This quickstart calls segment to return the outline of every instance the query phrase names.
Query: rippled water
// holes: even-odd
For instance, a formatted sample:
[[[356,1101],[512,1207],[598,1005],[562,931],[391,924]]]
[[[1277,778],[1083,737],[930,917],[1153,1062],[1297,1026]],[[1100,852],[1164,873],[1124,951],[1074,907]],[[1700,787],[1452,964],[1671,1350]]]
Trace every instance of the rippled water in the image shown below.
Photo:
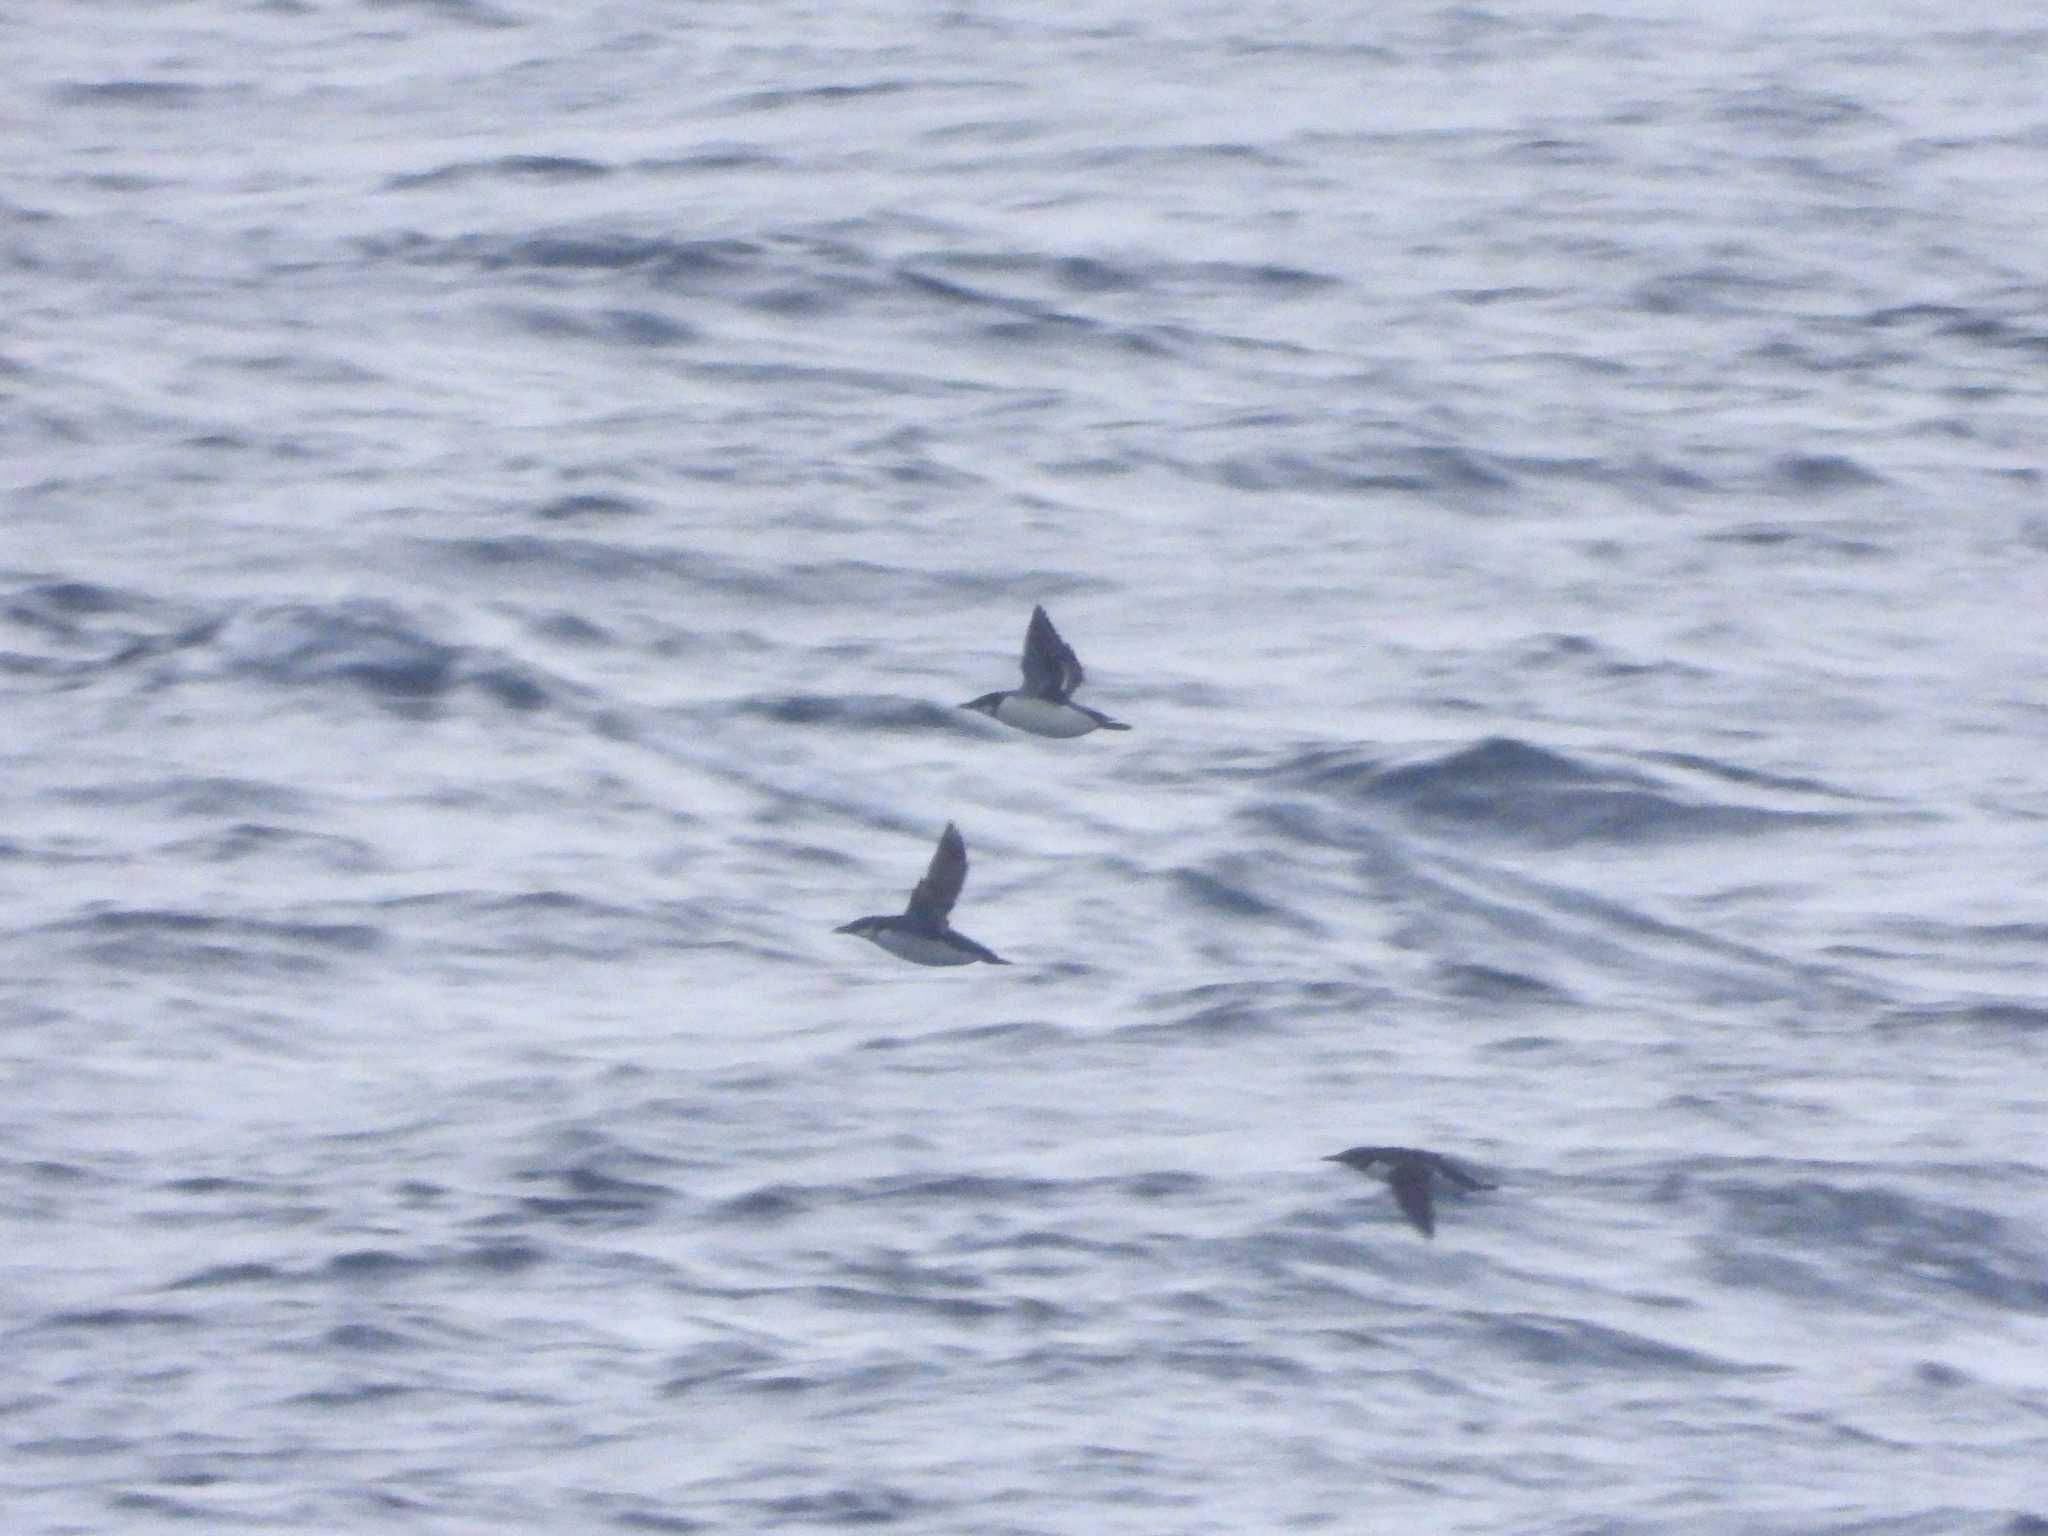
[[[869,7],[194,2],[29,9],[5,22],[0,621],[0,1200],[5,1530],[1146,1532],[2048,1533],[2048,1075],[2048,603],[2045,28],[1988,4],[1773,7]],[[1046,603],[1129,735],[1041,742],[953,707],[1010,684],[1031,604]],[[949,819],[974,858],[958,925],[1015,965],[922,971],[829,930],[902,901]],[[1364,1141],[1440,1149],[1503,1186],[1444,1206],[1433,1242],[1327,1153]]]

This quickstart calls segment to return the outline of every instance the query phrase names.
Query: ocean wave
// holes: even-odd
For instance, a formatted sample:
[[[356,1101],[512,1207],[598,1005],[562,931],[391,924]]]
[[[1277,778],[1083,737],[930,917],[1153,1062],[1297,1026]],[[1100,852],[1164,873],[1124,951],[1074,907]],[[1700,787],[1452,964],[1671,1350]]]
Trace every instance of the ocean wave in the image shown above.
[[[1720,802],[1681,795],[1658,780],[1636,770],[1603,765],[1511,738],[1493,737],[1436,758],[1394,766],[1340,752],[1317,752],[1281,770],[1282,780],[1348,800],[1394,809],[1431,831],[1479,834],[1555,848],[1589,842],[1637,844],[1660,840],[1751,836],[1800,828],[1841,825],[1853,817],[1841,809],[1794,809]]]
[[[289,604],[253,609],[230,618],[216,637],[221,656],[228,669],[281,687],[347,686],[399,709],[440,704],[461,692],[477,695],[515,712],[532,712],[578,692],[529,663],[485,649],[435,639],[425,624],[393,603],[364,599],[328,604]]]
[[[383,183],[387,190],[413,190],[445,187],[477,179],[500,179],[545,185],[595,180],[611,173],[611,168],[597,161],[575,156],[521,154],[452,162],[428,171],[395,175]]]
[[[789,694],[740,700],[728,707],[733,714],[789,725],[823,726],[838,730],[897,732],[924,732],[939,731],[978,735],[968,714],[925,700],[889,695],[847,695]]]
[[[1538,1366],[1630,1375],[1740,1375],[1772,1370],[1771,1366],[1752,1365],[1661,1341],[1649,1336],[1581,1319],[1537,1314],[1520,1314],[1487,1320],[1482,1329],[1489,1347]]]
[[[125,970],[168,973],[190,972],[313,975],[381,948],[387,937],[376,925],[356,922],[289,921],[176,909],[136,909],[102,906],[95,910],[48,925],[43,932],[55,938],[75,940],[81,952],[101,964]]]
[[[1933,1296],[1960,1299],[2032,1315],[2048,1315],[2048,1254],[2025,1233],[1992,1212],[1873,1185],[1853,1185],[1798,1177],[1777,1183],[1725,1178],[1703,1186],[1716,1205],[1721,1231],[1713,1246],[1713,1269],[1721,1282],[1831,1299],[1852,1306],[1897,1305],[1908,1292],[1918,1304]]]
[[[155,109],[189,109],[198,105],[211,94],[207,88],[189,82],[157,79],[116,79],[98,82],[75,82],[56,88],[52,93],[60,105],[84,107],[102,106]]]
[[[1253,887],[1260,877],[1260,861],[1245,857],[1232,857],[1211,868],[1181,868],[1170,872],[1177,893],[1198,911],[1236,922],[1272,923],[1307,935],[1321,935],[1328,930],[1308,912],[1256,892]]]
[[[0,673],[46,678],[68,685],[209,642],[218,630],[218,617],[131,590],[75,579],[35,580],[12,589],[0,602],[0,618],[26,642],[26,648],[0,650]]]
[[[217,830],[167,843],[161,850],[165,855],[207,863],[229,864],[254,859],[284,859],[301,862],[339,874],[360,875],[386,868],[385,860],[367,840],[254,822],[238,822]],[[175,794],[183,814],[193,814],[191,795],[181,790]],[[202,814],[218,814],[219,806],[211,805]],[[237,788],[235,799],[242,798]]]
[[[2025,999],[1980,998],[1946,1003],[1920,1004],[1894,1007],[1881,1014],[1876,1022],[1879,1029],[1916,1030],[1935,1028],[1973,1027],[2026,1034],[2048,1031],[2048,1005]]]

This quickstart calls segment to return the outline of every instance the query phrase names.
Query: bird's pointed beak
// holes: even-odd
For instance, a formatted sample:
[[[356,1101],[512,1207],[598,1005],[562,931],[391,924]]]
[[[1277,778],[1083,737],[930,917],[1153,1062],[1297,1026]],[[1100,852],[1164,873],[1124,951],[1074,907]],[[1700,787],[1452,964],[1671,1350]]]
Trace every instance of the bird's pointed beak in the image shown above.
[[[857,921],[833,928],[832,932],[836,934],[849,934],[857,932],[859,925]]]

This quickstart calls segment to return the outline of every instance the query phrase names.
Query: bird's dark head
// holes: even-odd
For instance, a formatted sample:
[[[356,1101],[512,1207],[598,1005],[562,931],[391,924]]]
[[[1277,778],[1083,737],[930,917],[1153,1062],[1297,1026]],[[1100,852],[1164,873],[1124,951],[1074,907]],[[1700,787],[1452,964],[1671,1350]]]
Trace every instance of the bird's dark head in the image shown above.
[[[874,934],[888,919],[880,916],[864,916],[834,929],[833,932],[867,938],[872,938]]]
[[[967,702],[958,707],[978,712],[994,717],[998,707],[1005,696],[1002,692],[993,692]]]
[[[1385,1148],[1363,1146],[1349,1149],[1339,1153],[1326,1156],[1321,1160],[1338,1162],[1359,1171],[1364,1172],[1386,1159]]]

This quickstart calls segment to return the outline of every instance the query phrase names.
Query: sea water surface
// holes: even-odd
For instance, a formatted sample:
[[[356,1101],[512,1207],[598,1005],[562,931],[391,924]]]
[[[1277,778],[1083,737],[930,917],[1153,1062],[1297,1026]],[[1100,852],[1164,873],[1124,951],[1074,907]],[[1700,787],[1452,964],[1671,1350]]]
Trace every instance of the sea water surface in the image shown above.
[[[487,0],[107,0],[16,8],[0,25],[0,1073],[0,1527],[9,1533],[890,1530],[1047,1536],[1264,1532],[2043,1536],[2048,1522],[2048,624],[2048,25],[1991,3],[1050,6]],[[955,707],[1013,681],[1031,605],[1046,604],[1128,734],[1040,741]],[[831,929],[900,906],[949,820],[972,852],[958,926],[1014,964],[920,970]],[[1438,1149],[1501,1185],[1443,1206],[1433,1242],[1328,1154],[1363,1141]]]

